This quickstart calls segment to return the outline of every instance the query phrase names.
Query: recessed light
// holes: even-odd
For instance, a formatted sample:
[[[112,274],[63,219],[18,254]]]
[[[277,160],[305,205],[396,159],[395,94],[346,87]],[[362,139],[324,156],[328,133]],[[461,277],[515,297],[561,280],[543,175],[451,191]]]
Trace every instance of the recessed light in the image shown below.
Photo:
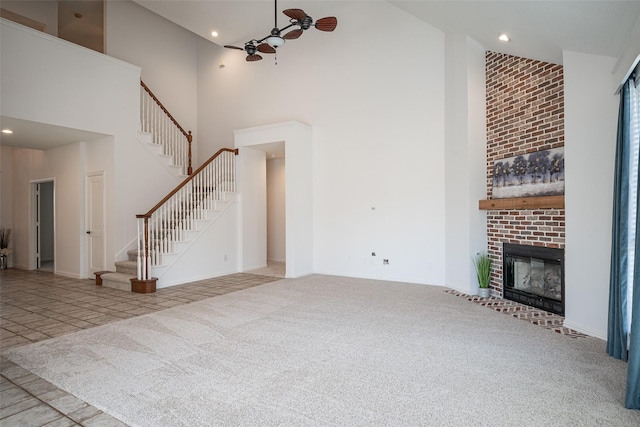
[[[218,32],[214,31],[212,31],[211,34],[212,37],[218,37]]]
[[[505,33],[503,33],[498,36],[499,40],[504,42],[508,42],[510,41],[510,37]]]
[[[7,134],[12,134],[13,132],[12,130],[8,129],[2,129],[2,133]]]

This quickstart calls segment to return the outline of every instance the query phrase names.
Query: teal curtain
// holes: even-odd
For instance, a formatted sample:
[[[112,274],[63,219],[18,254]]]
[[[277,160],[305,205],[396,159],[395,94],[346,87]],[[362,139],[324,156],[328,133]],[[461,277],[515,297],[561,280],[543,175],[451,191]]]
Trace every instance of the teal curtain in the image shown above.
[[[635,255],[633,261],[633,283],[627,281],[628,268],[629,184],[630,162],[632,142],[631,120],[638,118],[632,117],[631,90],[635,90],[633,78],[629,78],[621,89],[617,137],[614,185],[614,196],[610,285],[607,351],[611,356],[628,362],[625,401],[625,407],[632,409],[640,409],[640,236],[635,237]],[[633,286],[632,301],[627,301],[628,286]],[[636,230],[640,230],[640,215],[635,215]],[[632,308],[631,319],[627,319],[627,309],[629,303]],[[635,198],[640,203],[640,184]]]
[[[631,84],[628,80],[620,91],[620,101],[615,164],[613,215],[609,305],[607,353],[618,359],[627,361],[627,303],[628,245],[629,186],[629,164],[631,147],[629,126],[630,122],[630,96]]]
[[[640,409],[640,252],[640,239],[636,239],[636,246],[635,264],[632,303],[632,312],[631,333],[628,357],[627,376],[626,393],[625,406],[630,409]],[[638,215],[636,224],[640,225],[640,215]],[[638,186],[639,192],[638,196],[640,199],[640,185]]]
[[[633,286],[632,301],[628,301],[632,309],[630,331],[630,337],[628,357],[627,376],[625,407],[632,409],[640,409],[640,239],[637,235],[635,243],[634,279],[632,284],[626,284],[629,286]],[[640,213],[636,217],[636,230],[640,230]],[[625,86],[628,90],[634,84],[631,78]],[[640,185],[638,185],[638,192],[636,196],[640,204]],[[626,122],[627,130],[630,122]],[[638,120],[638,116],[632,119]],[[626,135],[631,139],[632,135]]]

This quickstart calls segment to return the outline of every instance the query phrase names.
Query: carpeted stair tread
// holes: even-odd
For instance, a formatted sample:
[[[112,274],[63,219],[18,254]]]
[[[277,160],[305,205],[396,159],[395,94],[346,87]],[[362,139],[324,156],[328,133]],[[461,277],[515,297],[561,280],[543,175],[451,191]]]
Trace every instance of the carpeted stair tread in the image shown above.
[[[126,261],[117,261],[115,264],[116,268],[116,272],[130,275],[131,277],[137,275],[137,262],[128,260]]]
[[[127,251],[128,260],[130,261],[137,262],[138,251],[137,249],[133,249]],[[142,249],[141,251],[140,250],[141,254],[143,253]]]
[[[122,273],[114,272],[116,273],[106,273],[101,276],[103,280],[107,280],[121,282],[129,282],[131,278],[135,277],[135,275],[126,274]]]
[[[114,273],[106,273],[101,275],[102,282],[102,286],[105,287],[113,288],[122,290],[131,291],[131,284],[130,279],[136,276],[134,273],[133,275],[129,274],[116,272]]]

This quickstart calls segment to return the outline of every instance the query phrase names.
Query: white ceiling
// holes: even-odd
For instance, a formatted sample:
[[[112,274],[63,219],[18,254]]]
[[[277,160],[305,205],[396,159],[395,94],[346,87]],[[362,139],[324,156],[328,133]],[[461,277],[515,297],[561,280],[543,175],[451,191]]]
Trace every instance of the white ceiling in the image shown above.
[[[11,129],[15,133],[11,134],[0,133],[0,145],[5,146],[28,148],[38,150],[45,150],[61,146],[80,141],[89,142],[106,137],[107,135],[75,129],[24,120],[2,116],[0,122],[2,129]]]
[[[562,51],[567,50],[616,57],[621,56],[636,25],[640,25],[640,0],[620,1],[616,0],[594,1],[573,0],[567,1],[544,0],[540,1],[513,0],[507,1],[431,1],[427,0],[399,1],[387,1],[442,31],[469,35],[488,50],[556,63],[562,63]],[[245,41],[266,36],[274,24],[274,0],[236,0],[232,1],[204,0],[133,0],[138,4],[221,46],[227,44],[242,46]],[[1,117],[2,127],[14,127],[14,135],[2,135],[1,145],[45,149],[78,141],[89,141],[104,137],[98,134]],[[280,28],[286,25],[288,18],[280,11],[290,8],[301,8],[316,20],[326,16],[337,16],[339,26],[350,24],[340,19],[339,10],[344,1],[334,0],[317,1],[311,0],[278,1],[278,24]],[[498,41],[497,36],[503,32],[508,33],[513,41],[507,44]],[[220,34],[216,40],[210,36],[213,29]],[[350,0],[360,2],[385,0]]]
[[[398,1],[387,1],[429,24],[444,31],[468,35],[489,50],[556,63],[562,63],[562,51],[567,50],[616,57],[620,55],[640,15],[640,1],[620,1],[616,0],[594,1],[575,0],[563,1],[550,0],[534,1],[519,0],[501,1],[440,1],[420,0]],[[197,1],[189,0],[133,0],[138,4],[221,46],[228,44],[243,46],[245,41],[266,36],[274,25],[274,0]],[[350,24],[339,19],[340,4],[348,2],[336,0],[315,1],[311,0],[278,1],[278,23],[280,28],[287,24],[288,18],[280,12],[288,8],[301,8],[316,20],[325,16],[337,16],[340,26]],[[513,41],[506,44],[498,41],[497,36],[503,32],[508,32]],[[210,37],[213,29],[220,34],[216,39]],[[360,2],[385,0],[350,0]]]

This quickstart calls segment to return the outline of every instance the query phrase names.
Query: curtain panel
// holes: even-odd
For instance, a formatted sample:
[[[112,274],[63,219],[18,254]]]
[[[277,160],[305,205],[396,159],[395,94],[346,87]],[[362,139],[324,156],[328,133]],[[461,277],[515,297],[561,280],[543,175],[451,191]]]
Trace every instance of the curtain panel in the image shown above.
[[[620,102],[617,135],[614,186],[614,196],[612,238],[607,353],[614,357],[628,362],[625,398],[625,407],[632,409],[640,409],[640,239],[631,235],[633,248],[629,250],[629,232],[634,229],[629,225],[635,225],[635,230],[640,230],[640,215],[635,214],[635,218],[630,219],[630,205],[637,204],[640,199],[640,186],[637,186],[637,194],[629,195],[630,179],[638,179],[630,176],[630,163],[640,160],[632,157],[632,149],[640,143],[638,133],[639,118],[638,99],[633,77],[626,81],[620,92]],[[629,286],[633,292],[629,301]],[[632,279],[628,279],[628,272],[632,272]],[[630,269],[628,261],[633,261]]]

